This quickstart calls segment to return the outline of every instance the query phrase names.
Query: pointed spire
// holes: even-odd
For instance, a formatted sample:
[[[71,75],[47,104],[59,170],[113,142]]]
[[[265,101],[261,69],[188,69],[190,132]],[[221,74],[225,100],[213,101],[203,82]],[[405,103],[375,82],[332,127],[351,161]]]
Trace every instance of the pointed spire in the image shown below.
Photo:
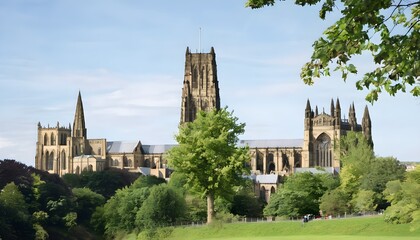
[[[73,137],[82,137],[86,138],[87,136],[87,130],[85,126],[85,122],[83,106],[80,90],[79,92],[76,106],[75,119],[74,117],[73,128]]]
[[[318,110],[318,106],[316,104],[315,112],[315,116],[318,116],[319,114]]]
[[[215,55],[215,52],[214,47],[211,47],[210,53],[213,55]]]
[[[334,116],[335,114],[334,101],[332,98],[331,101],[330,112],[331,116]]]
[[[186,50],[186,54],[187,56],[190,52],[189,47],[187,47]]]
[[[356,115],[355,111],[354,102],[350,105],[349,112],[349,123],[351,127],[351,130],[356,131],[357,129],[357,122]]]
[[[335,116],[337,119],[336,123],[338,124],[336,125],[340,125],[341,123],[341,108],[338,96],[337,98],[335,110]]]
[[[336,104],[336,108],[337,110],[341,110],[340,101],[339,103],[339,98],[337,98]]]
[[[311,100],[307,99],[306,109],[304,110],[311,110],[310,101]]]
[[[307,99],[307,102],[305,110],[305,118],[310,118],[311,116],[311,110],[310,101],[311,100]]]
[[[365,137],[368,141],[371,147],[373,148],[373,144],[371,128],[372,128],[371,124],[371,120],[369,112],[367,105],[366,105],[364,110],[364,114],[362,120],[362,130]]]
[[[367,106],[366,104],[364,111],[363,119],[368,119],[370,123],[371,119],[370,121],[370,116],[369,111]]]

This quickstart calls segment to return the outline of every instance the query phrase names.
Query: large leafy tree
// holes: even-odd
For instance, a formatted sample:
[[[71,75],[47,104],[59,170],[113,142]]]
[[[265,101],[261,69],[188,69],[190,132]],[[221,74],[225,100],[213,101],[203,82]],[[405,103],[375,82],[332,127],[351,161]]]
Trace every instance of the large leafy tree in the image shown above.
[[[373,150],[364,136],[360,133],[352,132],[348,132],[347,135],[340,139],[340,146],[342,166],[340,174],[341,183],[340,188],[346,193],[348,197],[353,199],[352,204],[354,206],[354,210],[363,212],[368,210],[368,208],[360,208],[360,203],[370,194],[375,196],[374,201],[371,206],[377,205],[378,208],[384,209],[389,205],[383,197],[382,193],[386,186],[387,181],[400,180],[404,177],[405,168],[396,158],[390,157],[375,157]],[[367,192],[360,192],[362,191],[369,191]]]
[[[28,239],[33,238],[33,230],[31,227],[31,221],[30,216],[28,210],[28,206],[25,201],[24,196],[19,190],[15,184],[16,183],[12,182],[3,187],[0,192],[0,239]]]
[[[91,222],[99,231],[103,227],[104,233],[109,237],[115,237],[120,232],[130,232],[136,229],[136,224],[135,222],[137,213],[146,199],[147,199],[150,194],[150,188],[154,186],[162,183],[166,181],[153,176],[140,176],[133,184],[128,187],[123,188],[116,191],[115,195],[110,198],[106,203],[103,208],[97,208],[96,212],[93,214]]]
[[[95,172],[85,171],[80,175],[74,174],[65,174],[63,177],[64,181],[69,185],[74,188],[81,188],[85,187],[90,189],[95,192],[102,195],[107,199],[108,199],[115,194],[115,191],[131,184],[138,178],[138,174],[128,172],[123,170],[110,168],[104,171]]]
[[[214,207],[214,201],[216,196],[226,196],[232,194],[232,187],[239,184],[244,181],[242,176],[250,170],[246,168],[246,164],[250,159],[247,147],[241,148],[237,148],[238,135],[243,134],[245,125],[244,123],[238,123],[238,118],[233,116],[234,115],[225,108],[220,110],[215,110],[207,112],[199,112],[195,121],[180,126],[179,132],[176,136],[179,145],[171,149],[167,154],[170,166],[182,174],[185,174],[187,183],[193,191],[200,193],[202,196],[207,198],[207,222],[210,223],[213,219],[215,214]]]
[[[344,193],[340,188],[336,188],[336,189],[329,191],[326,192],[322,197],[320,201],[320,209],[322,214],[320,215],[334,215],[332,216],[347,214],[345,213],[349,211],[348,204],[349,200],[347,194]]]
[[[378,94],[384,90],[393,95],[400,91],[404,92],[409,88],[410,93],[415,96],[420,96],[420,22],[420,1],[414,0],[375,0],[368,1],[346,0],[295,0],[295,4],[302,6],[320,4],[319,17],[325,20],[327,13],[340,11],[341,16],[335,23],[324,31],[323,36],[313,43],[314,48],[311,60],[302,67],[301,76],[304,82],[310,85],[314,83],[314,80],[322,76],[329,76],[331,68],[342,73],[342,77],[345,81],[349,73],[355,74],[358,72],[357,68],[352,62],[352,57],[368,52],[372,55],[374,65],[371,70],[365,73],[364,77],[356,82],[357,89],[369,89],[370,93],[365,98],[371,102],[378,100]],[[258,8],[275,4],[275,0],[248,0],[246,6],[253,8]]]
[[[97,193],[94,192],[88,188],[73,188],[72,191],[75,198],[76,204],[75,208],[77,214],[77,218],[78,222],[85,224],[88,224],[92,215],[96,208],[96,207],[101,206],[105,203],[105,198],[101,195]]]
[[[353,132],[348,132],[346,136],[343,136],[340,140],[340,157],[342,165],[340,172],[341,187],[343,191],[350,195],[354,194],[359,190],[362,183],[362,179],[368,174],[371,169],[372,163],[375,159],[373,150],[366,139],[361,133]]]
[[[294,218],[308,214],[319,214],[319,206],[321,198],[328,190],[332,190],[338,186],[338,179],[329,173],[321,174],[314,174],[310,172],[305,172],[303,173],[298,173],[288,177],[283,186],[270,199],[270,201],[264,210],[264,215],[269,216],[285,216]]]
[[[136,225],[142,228],[150,229],[163,226],[167,226],[175,223],[183,218],[186,212],[185,207],[185,200],[181,194],[173,188],[169,187],[165,184],[161,184],[151,188],[150,193],[148,197],[144,202],[141,207],[138,211],[136,217]]]
[[[407,173],[406,180],[404,181],[396,180],[388,182],[385,189],[384,193],[387,199],[391,202],[391,206],[386,209],[385,214],[385,221],[399,224],[402,223],[411,223],[413,228],[417,229],[420,228],[420,168],[418,165],[415,170]]]

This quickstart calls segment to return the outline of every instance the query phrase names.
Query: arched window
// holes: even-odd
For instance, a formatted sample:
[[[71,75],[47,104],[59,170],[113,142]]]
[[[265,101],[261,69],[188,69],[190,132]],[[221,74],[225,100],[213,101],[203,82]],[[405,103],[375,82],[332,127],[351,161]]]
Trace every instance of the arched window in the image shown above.
[[[266,190],[264,186],[262,188],[261,186],[260,193],[260,198],[264,201],[266,202]]]
[[[48,155],[47,166],[47,170],[53,170],[54,160],[54,152],[52,152]]]
[[[270,173],[275,172],[275,168],[274,157],[272,153],[269,153],[267,156],[267,164],[268,164],[266,173]]]
[[[150,167],[150,160],[149,159],[145,159],[144,163],[144,167]]]
[[[102,155],[100,146],[98,149],[98,155]]]
[[[128,160],[126,156],[124,156],[123,159],[123,167],[129,167],[128,162]]]
[[[263,172],[263,164],[264,166],[263,159],[263,154],[261,152],[257,151],[256,154],[256,166],[257,164],[256,169],[259,170],[262,174]]]
[[[119,166],[119,161],[116,159],[114,159],[113,162],[113,166]]]
[[[272,186],[270,192],[271,194],[275,193],[275,189],[274,186]]]
[[[62,133],[61,135],[60,133],[60,145],[66,145],[66,143],[67,135]]]
[[[80,167],[78,166],[77,165],[75,173],[79,175],[80,173]]]
[[[88,171],[91,172],[93,172],[93,166],[90,164],[88,167]]]
[[[198,87],[198,80],[199,82],[198,76],[199,78],[197,67],[195,66],[193,70],[192,83],[192,87],[193,89],[197,89]]]
[[[282,153],[282,161],[283,169],[281,170],[285,171],[284,170],[288,171],[286,170],[290,169],[290,165],[288,156],[286,155],[288,154]]]
[[[46,132],[44,135],[44,144],[45,146],[48,145],[48,137]]]
[[[60,158],[61,160],[61,167],[64,171],[66,168],[66,155],[64,150],[62,150]]]
[[[315,146],[315,162],[316,166],[325,167],[331,167],[332,165],[332,154],[331,143],[331,139],[327,134],[323,133],[316,139]]]
[[[51,142],[50,140],[51,144],[51,145],[55,145],[56,143],[56,138],[54,134],[55,133],[51,133]]]

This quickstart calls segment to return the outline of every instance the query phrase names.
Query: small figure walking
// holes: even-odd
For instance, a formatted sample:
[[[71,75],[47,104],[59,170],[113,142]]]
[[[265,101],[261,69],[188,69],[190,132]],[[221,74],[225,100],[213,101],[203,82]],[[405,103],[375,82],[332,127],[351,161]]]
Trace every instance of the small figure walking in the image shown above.
[[[306,215],[305,214],[302,220],[302,228],[307,221],[308,223],[308,216]]]

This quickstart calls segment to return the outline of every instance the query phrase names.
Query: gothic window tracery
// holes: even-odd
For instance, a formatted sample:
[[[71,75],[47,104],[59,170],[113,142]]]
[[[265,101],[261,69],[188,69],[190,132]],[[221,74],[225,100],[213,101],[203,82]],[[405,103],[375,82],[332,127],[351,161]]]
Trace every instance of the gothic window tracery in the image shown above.
[[[50,140],[51,144],[51,145],[55,145],[56,143],[56,139],[54,133],[51,133],[51,142]]]
[[[64,171],[66,168],[66,155],[64,149],[61,153],[61,158],[60,156],[61,162],[61,167]]]
[[[261,152],[257,151],[256,154],[256,165],[257,163],[256,169],[261,172],[263,172],[263,157]]]
[[[53,170],[54,153],[55,152],[52,152],[48,154],[48,150],[47,153],[47,170]]]
[[[271,153],[270,152],[267,156],[267,162],[268,164],[267,169],[267,173],[271,173],[276,171],[275,170],[274,155]]]
[[[323,133],[316,139],[315,146],[315,164],[316,166],[325,167],[331,167],[332,165],[332,156],[331,143],[331,139],[327,134]]]

